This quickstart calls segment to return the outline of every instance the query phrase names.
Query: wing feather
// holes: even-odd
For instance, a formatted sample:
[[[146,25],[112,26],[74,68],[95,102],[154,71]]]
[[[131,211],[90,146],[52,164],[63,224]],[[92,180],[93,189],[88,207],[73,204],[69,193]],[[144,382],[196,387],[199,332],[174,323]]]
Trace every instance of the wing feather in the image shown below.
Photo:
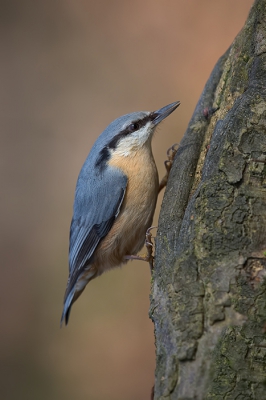
[[[106,220],[96,224],[92,225],[93,218],[89,215],[89,216],[79,218],[78,221],[72,219],[70,234],[69,263],[70,273],[76,268],[80,269],[84,267],[90,260],[100,240],[106,236],[110,230],[115,220],[119,213],[120,207],[125,193],[125,189],[120,189],[120,195],[117,200],[113,207],[113,211],[111,216]],[[100,207],[106,207],[107,205],[103,203]]]
[[[72,292],[79,277],[85,268],[87,268],[100,241],[107,235],[119,213],[125,194],[127,183],[127,178],[120,170],[109,168],[109,172],[104,174],[104,177],[98,177],[94,180],[89,179],[85,180],[81,173],[77,185],[74,206],[74,213],[71,224],[70,233],[69,256],[69,278],[65,296],[65,300],[71,292]]]

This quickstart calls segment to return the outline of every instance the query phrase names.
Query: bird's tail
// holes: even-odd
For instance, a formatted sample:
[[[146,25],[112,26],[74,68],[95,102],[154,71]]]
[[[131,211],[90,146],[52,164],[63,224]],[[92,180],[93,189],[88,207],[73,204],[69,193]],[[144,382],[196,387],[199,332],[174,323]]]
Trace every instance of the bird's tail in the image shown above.
[[[82,293],[86,286],[88,282],[96,276],[95,271],[90,269],[89,274],[86,270],[86,274],[82,274],[77,280],[73,279],[68,281],[67,288],[65,294],[64,302],[64,306],[62,314],[60,326],[62,327],[63,322],[65,319],[65,325],[69,324],[68,323],[71,308],[73,304],[79,297]]]
[[[70,293],[66,296],[64,302],[64,306],[61,319],[60,325],[62,328],[63,321],[65,321],[65,325],[69,324],[68,323],[69,318],[70,314],[71,308],[72,305],[75,300],[74,299],[75,292],[75,288],[73,288]]]

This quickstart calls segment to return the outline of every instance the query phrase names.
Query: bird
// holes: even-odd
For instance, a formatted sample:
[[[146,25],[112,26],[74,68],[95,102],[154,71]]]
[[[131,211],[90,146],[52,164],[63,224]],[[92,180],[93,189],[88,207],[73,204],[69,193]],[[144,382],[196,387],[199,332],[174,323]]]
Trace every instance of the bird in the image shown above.
[[[142,258],[134,255],[138,253],[144,245],[146,232],[151,226],[156,205],[159,187],[159,178],[151,147],[152,138],[156,127],[180,105],[178,101],[152,112],[135,112],[121,116],[112,122],[100,135],[91,149],[82,167],[77,180],[69,240],[69,275],[65,295],[61,323],[68,324],[71,307],[81,294],[89,282],[108,270],[126,263],[132,258]]]

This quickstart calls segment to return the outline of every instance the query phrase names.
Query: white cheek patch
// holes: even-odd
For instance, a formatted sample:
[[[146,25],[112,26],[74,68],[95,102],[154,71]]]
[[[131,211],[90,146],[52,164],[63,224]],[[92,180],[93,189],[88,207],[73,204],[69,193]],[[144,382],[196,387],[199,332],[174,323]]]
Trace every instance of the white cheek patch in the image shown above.
[[[126,157],[135,152],[146,143],[149,139],[151,140],[154,129],[154,127],[151,122],[148,122],[147,124],[136,132],[132,133],[121,139],[115,151],[116,154],[119,155]]]

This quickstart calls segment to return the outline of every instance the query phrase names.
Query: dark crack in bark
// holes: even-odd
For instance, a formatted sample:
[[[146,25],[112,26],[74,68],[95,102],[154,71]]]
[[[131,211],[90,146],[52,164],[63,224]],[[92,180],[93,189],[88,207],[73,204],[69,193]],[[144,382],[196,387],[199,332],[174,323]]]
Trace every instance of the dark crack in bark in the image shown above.
[[[156,342],[156,369],[155,400],[201,400],[266,399],[266,283],[266,113],[266,0],[256,0],[246,24],[228,51],[218,62],[203,92],[177,153],[168,183],[161,211],[157,238],[150,315],[154,322]],[[215,110],[206,117],[206,108]]]

